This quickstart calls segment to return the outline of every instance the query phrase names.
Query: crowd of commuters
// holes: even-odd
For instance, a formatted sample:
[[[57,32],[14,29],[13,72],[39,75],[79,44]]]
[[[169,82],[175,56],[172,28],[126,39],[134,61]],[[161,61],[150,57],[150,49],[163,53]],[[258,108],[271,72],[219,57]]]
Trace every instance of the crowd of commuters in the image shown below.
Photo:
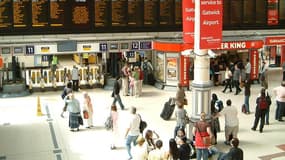
[[[226,106],[219,106],[220,101],[215,93],[212,94],[211,105],[211,119],[210,124],[206,119],[206,113],[200,113],[200,120],[194,123],[192,133],[195,137],[187,137],[185,131],[188,116],[184,107],[187,103],[186,95],[184,90],[179,82],[175,99],[177,108],[175,112],[176,124],[174,127],[174,137],[169,139],[168,150],[164,150],[165,146],[160,138],[159,134],[152,130],[148,129],[143,132],[140,131],[140,123],[142,120],[135,107],[130,107],[130,119],[127,123],[127,128],[125,134],[126,139],[125,143],[129,159],[138,160],[189,160],[193,154],[197,160],[207,160],[213,154],[218,154],[218,160],[226,160],[230,159],[243,160],[243,151],[239,146],[238,132],[239,131],[238,109],[229,98],[226,102]],[[111,150],[115,149],[118,144],[119,134],[118,120],[119,114],[117,110],[116,102],[118,102],[123,111],[125,108],[120,97],[120,90],[122,90],[124,96],[130,95],[141,96],[141,91],[143,79],[140,75],[142,71],[137,66],[130,70],[129,64],[125,62],[125,66],[122,69],[122,75],[117,77],[113,87],[112,96],[114,99],[110,108],[110,112],[112,119],[112,133]],[[63,91],[62,97],[64,101],[64,108],[61,117],[67,110],[69,113],[69,120],[68,125],[71,131],[79,131],[80,126],[82,119],[81,114],[82,110],[87,111],[89,116],[86,119],[87,128],[93,127],[93,107],[90,96],[85,91],[83,94],[83,105],[81,110],[79,101],[74,95],[73,90],[76,90],[76,83],[68,82]],[[234,87],[236,90],[235,95],[242,91],[241,86],[244,90],[244,100],[245,114],[250,114],[250,106],[249,99],[251,95],[251,89],[250,70],[251,66],[248,58],[245,67],[239,63],[233,65],[235,70],[231,70],[229,65],[226,67],[225,80],[225,87],[222,91],[224,94],[229,88],[231,93]],[[271,97],[268,91],[268,82],[267,67],[265,62],[263,62],[260,69],[259,76],[259,80],[261,84],[260,94],[256,99],[255,111],[252,130],[255,131],[260,120],[259,132],[262,133],[265,124],[269,124],[269,112],[271,103]],[[280,86],[273,88],[273,94],[276,98],[276,110],[275,119],[282,122],[285,110],[285,81],[282,81]],[[224,116],[225,121],[224,125],[225,139],[224,144],[232,147],[225,153],[215,150],[211,151],[211,146],[217,144],[217,133],[220,132],[220,126],[219,117]],[[210,143],[206,142],[206,139],[210,139]],[[134,80],[132,85],[132,79]]]

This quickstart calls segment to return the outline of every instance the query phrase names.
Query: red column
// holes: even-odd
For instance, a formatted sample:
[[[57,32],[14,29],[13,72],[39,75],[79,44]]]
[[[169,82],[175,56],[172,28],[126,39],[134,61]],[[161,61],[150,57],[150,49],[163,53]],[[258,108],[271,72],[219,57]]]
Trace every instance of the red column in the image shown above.
[[[259,54],[257,49],[251,49],[250,51],[250,55],[251,71],[250,78],[251,80],[255,80],[258,79],[259,67]]]
[[[180,74],[179,81],[182,85],[183,86],[188,87],[189,85],[189,73],[190,61],[190,57],[188,57],[181,55],[180,58],[180,63],[179,61],[180,69]]]

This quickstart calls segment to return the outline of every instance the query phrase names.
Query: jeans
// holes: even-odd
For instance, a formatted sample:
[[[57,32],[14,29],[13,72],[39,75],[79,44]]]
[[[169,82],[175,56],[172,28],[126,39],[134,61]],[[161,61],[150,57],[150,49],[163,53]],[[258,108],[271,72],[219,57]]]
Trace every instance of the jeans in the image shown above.
[[[231,89],[230,90],[231,93],[232,91],[231,79],[226,79],[225,82],[225,87],[223,91],[224,92],[226,92],[227,88]]]
[[[282,120],[282,119],[284,112],[285,106],[285,102],[282,102],[276,101],[277,103],[277,105],[275,117],[276,120]]]
[[[250,112],[249,109],[249,96],[245,96],[244,99],[244,101],[246,112]]]
[[[130,159],[132,159],[131,150],[131,143],[133,142],[134,147],[136,145],[136,141],[138,136],[139,135],[135,136],[128,135],[127,137],[126,144],[128,154]]]
[[[206,148],[204,149],[196,149],[196,153],[197,151],[196,156],[197,160],[201,160],[203,157],[203,160],[208,160],[208,149]]]
[[[269,124],[269,116],[270,108],[268,108],[265,114],[265,123],[268,124]]]
[[[115,105],[118,100],[118,102],[122,110],[124,110],[124,105],[122,103],[120,95],[118,94],[119,95],[114,95],[113,105]]]

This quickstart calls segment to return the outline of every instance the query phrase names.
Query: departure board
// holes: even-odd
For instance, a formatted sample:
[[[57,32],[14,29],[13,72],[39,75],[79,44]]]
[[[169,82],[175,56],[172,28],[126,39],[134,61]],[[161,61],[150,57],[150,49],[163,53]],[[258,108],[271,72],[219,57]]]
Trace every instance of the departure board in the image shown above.
[[[68,0],[50,0],[50,26],[55,27],[63,27],[65,23],[65,9],[66,1]]]
[[[108,26],[108,22],[109,18],[108,20],[109,15],[108,10],[110,8],[109,5],[110,5],[109,0],[95,0],[95,12],[94,19],[95,17],[94,23],[95,21],[95,27],[104,27]]]
[[[72,27],[76,29],[82,29],[89,28],[90,26],[90,17],[89,4],[87,0],[75,0],[72,5]]]
[[[175,24],[177,25],[181,25],[182,23],[182,0],[175,0]]]
[[[158,19],[158,8],[159,10],[158,5],[158,0],[144,0],[144,26],[153,26],[157,25]]]
[[[30,5],[30,1],[28,0],[14,0],[13,3],[13,27],[16,28],[24,28],[29,27],[29,17]]]
[[[111,2],[112,8],[111,6],[112,12],[112,27],[117,26],[126,26],[127,24],[127,0],[112,0],[112,4]]]
[[[8,28],[12,26],[12,13],[9,11],[12,11],[12,2],[8,0],[3,0],[5,1],[0,1],[0,29],[4,28],[2,29]]]
[[[49,5],[48,0],[32,0],[32,27],[36,27],[34,28],[40,27],[44,27],[48,26],[48,21],[49,13],[48,9]]]
[[[143,8],[141,7],[143,4],[143,0],[128,0],[128,26],[142,26],[143,22]]]
[[[160,25],[172,25],[173,23],[173,14],[174,16],[173,7],[173,0],[160,0],[160,12],[159,17]]]

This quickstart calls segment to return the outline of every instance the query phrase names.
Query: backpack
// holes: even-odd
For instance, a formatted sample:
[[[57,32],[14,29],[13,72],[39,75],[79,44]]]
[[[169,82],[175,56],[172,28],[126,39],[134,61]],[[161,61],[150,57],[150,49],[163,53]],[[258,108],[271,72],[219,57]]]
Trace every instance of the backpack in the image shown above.
[[[215,108],[218,112],[222,111],[223,107],[224,109],[223,102],[221,100],[217,100],[215,103]]]
[[[148,66],[147,62],[143,62],[143,70],[148,70]]]
[[[265,97],[260,97],[259,100],[259,104],[258,102],[259,109],[263,110],[267,109],[268,105],[267,101]]]

